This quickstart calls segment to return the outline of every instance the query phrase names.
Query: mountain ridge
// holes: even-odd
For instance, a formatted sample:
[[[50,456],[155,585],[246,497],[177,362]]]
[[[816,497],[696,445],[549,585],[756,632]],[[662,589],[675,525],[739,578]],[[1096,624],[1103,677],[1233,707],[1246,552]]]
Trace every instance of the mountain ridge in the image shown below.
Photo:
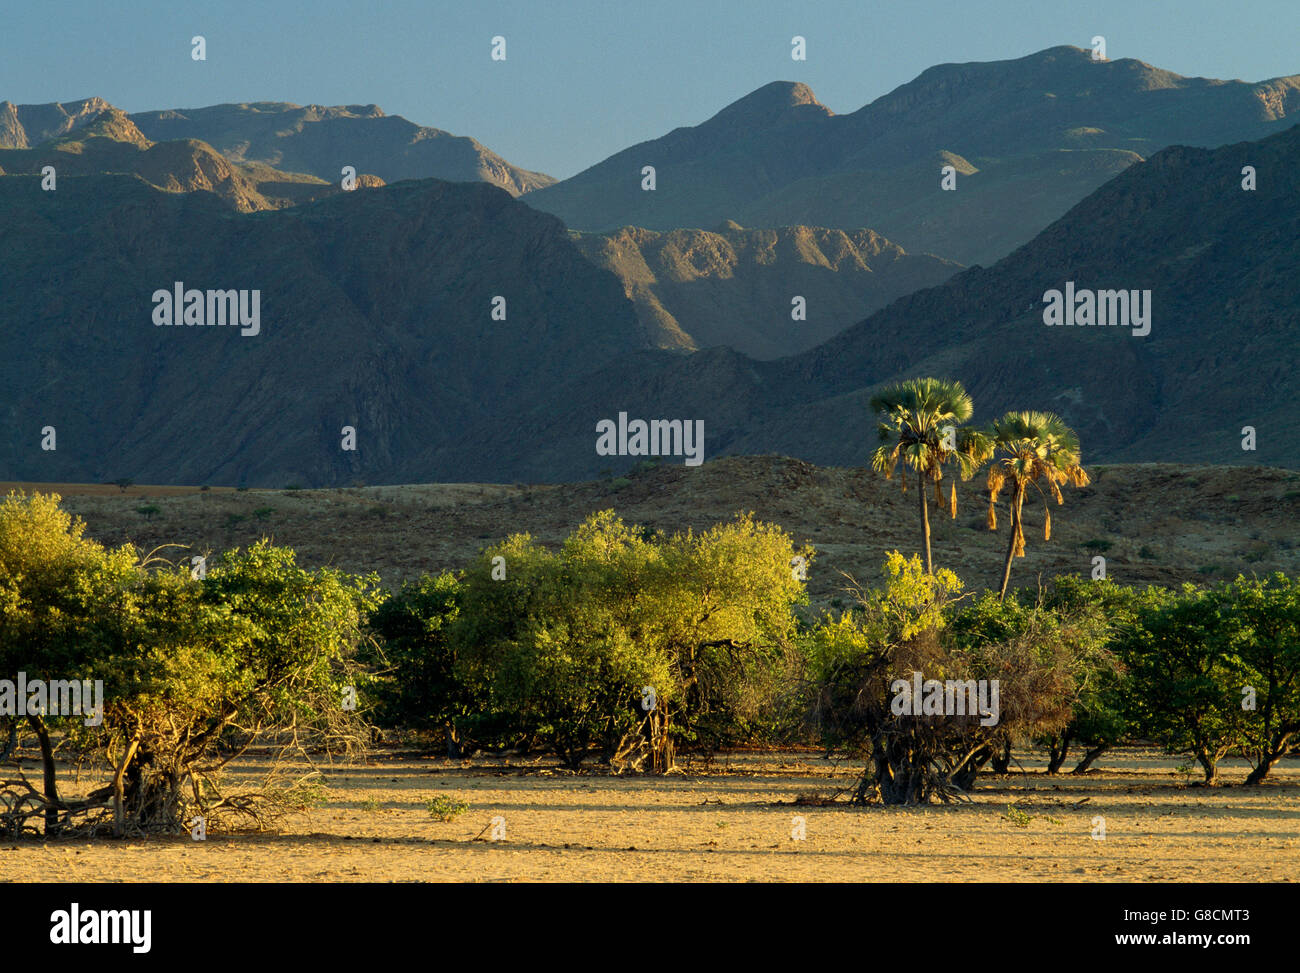
[[[1300,108],[1300,75],[1248,82],[1183,77],[1133,59],[1092,61],[1090,51],[1062,45],[1010,60],[937,65],[849,114],[831,114],[808,89],[803,112],[776,113],[773,120],[743,106],[766,102],[794,83],[773,83],[732,102],[706,121],[624,149],[568,179],[525,195],[527,203],[560,216],[574,230],[609,233],[627,224],[657,230],[711,227],[728,218],[747,226],[812,225],[843,229],[869,226],[911,253],[932,253],[967,265],[992,263],[1019,246],[1125,167],[1171,144],[1213,146],[1262,137],[1280,129]],[[931,161],[944,152],[963,159],[971,170],[959,170],[955,191],[940,190],[940,168]],[[656,190],[641,190],[641,166],[656,166]],[[718,124],[733,113],[751,119],[746,127]]]
[[[370,172],[387,182],[431,177],[455,181],[484,181],[516,195],[554,183],[552,177],[515,166],[474,139],[412,122],[399,115],[386,115],[378,105],[325,106],[263,101],[133,113],[132,118],[151,139],[199,138],[237,162],[255,162],[306,173],[337,183],[343,165],[353,165],[358,172]]]

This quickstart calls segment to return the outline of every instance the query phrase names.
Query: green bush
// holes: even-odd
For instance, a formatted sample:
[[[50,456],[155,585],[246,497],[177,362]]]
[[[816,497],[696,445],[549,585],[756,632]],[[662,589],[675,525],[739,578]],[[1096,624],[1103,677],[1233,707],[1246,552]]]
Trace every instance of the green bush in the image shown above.
[[[374,578],[359,579],[328,569],[309,571],[296,567],[293,552],[261,543],[246,551],[227,552],[200,581],[159,561],[147,565],[131,545],[110,551],[83,537],[84,525],[59,509],[57,497],[10,495],[0,506],[0,671],[40,673],[52,678],[102,680],[104,707],[98,724],[67,714],[36,718],[36,733],[50,769],[40,797],[13,804],[0,797],[0,828],[12,835],[32,833],[34,819],[43,818],[47,836],[65,830],[182,833],[195,815],[207,817],[210,829],[226,818],[244,816],[260,823],[283,811],[307,806],[312,794],[305,780],[287,786],[272,777],[251,790],[219,789],[222,748],[262,741],[280,749],[276,731],[293,726],[295,744],[337,747],[363,739],[356,715],[342,709],[343,686],[364,684],[353,658],[363,616],[373,607]],[[67,804],[60,799],[49,729],[60,730],[71,757],[89,766],[118,770],[124,783],[120,796],[110,786],[92,787],[88,798]]]
[[[446,823],[452,822],[458,817],[470,809],[469,802],[452,798],[446,795],[437,795],[426,800],[426,807],[432,817],[441,822]]]

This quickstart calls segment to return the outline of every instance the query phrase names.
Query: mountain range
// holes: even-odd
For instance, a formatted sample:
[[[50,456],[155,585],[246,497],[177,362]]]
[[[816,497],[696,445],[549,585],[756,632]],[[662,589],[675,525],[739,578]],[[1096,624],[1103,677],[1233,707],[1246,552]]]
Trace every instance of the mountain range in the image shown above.
[[[441,136],[368,106],[327,109],[268,103],[127,115],[101,99],[30,107],[0,103],[0,377],[8,435],[0,440],[0,468],[8,478],[269,485],[492,480],[566,481],[629,469],[644,457],[597,455],[596,423],[627,416],[703,421],[706,457],[777,452],[824,464],[861,464],[874,428],[866,401],[885,382],[926,373],[961,379],[974,396],[981,423],[1008,408],[1052,409],[1080,432],[1087,460],[1296,465],[1300,420],[1295,381],[1300,223],[1300,127],[1289,127],[1300,90],[1292,78],[1256,84],[1180,78],[1136,61],[1096,62],[1076,48],[1055,48],[1017,61],[940,66],[851,116],[832,116],[803,85],[770,84],[695,129],[679,129],[657,144],[658,190],[640,193],[641,145],[563,183],[530,192],[524,170],[496,170],[473,151],[455,181],[404,178],[405,166],[431,166]],[[1151,330],[1044,326],[1045,295],[1077,288],[1150,294]],[[156,323],[154,295],[180,288],[258,292],[259,332]],[[635,164],[632,220],[595,231],[540,210],[559,199],[611,213],[623,204],[610,165]],[[756,212],[787,199],[799,222],[685,219],[733,197]],[[913,221],[894,223],[906,248],[876,219],[813,219],[848,212],[873,193]],[[909,225],[963,244],[935,255],[908,238]],[[1027,241],[987,268],[954,261],[1011,247],[1021,234]],[[340,191],[339,158],[356,167],[363,192]],[[958,190],[939,189],[938,165],[953,164]],[[44,166],[58,169],[57,191],[41,190]],[[341,449],[345,425],[356,428],[357,450]],[[1159,145],[1178,136],[1220,148]],[[1246,166],[1257,173],[1257,188],[1243,189]],[[1241,449],[1249,425],[1257,448]]]
[[[1057,411],[1080,434],[1086,460],[1300,466],[1300,291],[1300,125],[1263,140],[1208,149],[1170,147],[1118,175],[1021,248],[992,267],[967,269],[936,287],[910,294],[810,351],[765,363],[724,347],[703,350],[686,358],[646,352],[623,359],[535,404],[519,425],[534,431],[535,458],[512,476],[529,479],[566,462],[571,475],[594,475],[606,464],[590,450],[596,422],[623,410],[630,416],[686,415],[704,421],[707,456],[777,452],[823,464],[860,465],[874,442],[869,397],[885,383],[923,374],[959,379],[973,396],[978,424],[1013,408]],[[1045,325],[1046,294],[1066,289],[1150,291],[1150,333],[1139,337],[1136,328]],[[485,446],[489,455],[504,448],[501,431]],[[1247,166],[1256,171],[1257,189],[1243,189]]]
[[[306,174],[282,172],[261,163],[233,163],[206,143],[190,139],[154,143],[145,136],[125,113],[110,106],[91,117],[80,114],[69,117],[77,122],[69,131],[28,148],[0,148],[0,173],[12,175],[38,175],[51,166],[57,177],[109,174],[133,174],[158,189],[170,192],[210,192],[238,212],[277,209],[342,191],[340,185]],[[382,185],[383,181],[369,174],[360,176],[357,183],[364,188]],[[13,141],[28,142],[25,131]]]
[[[152,142],[203,143],[234,164],[265,174],[272,172],[310,175],[321,182],[338,185],[344,165],[385,182],[423,178],[488,182],[516,195],[552,184],[553,177],[516,167],[473,139],[415,124],[400,116],[387,116],[379,106],[301,106],[276,101],[250,104],[223,104],[196,109],[148,111],[126,116],[143,139]],[[57,138],[68,136],[98,120],[102,114],[126,115],[102,98],[94,97],[72,102],[24,106],[0,101],[0,149],[31,149]]]
[[[659,230],[714,227],[729,219],[746,226],[810,225],[844,229],[871,228],[910,252],[930,252],[966,265],[992,263],[1026,241],[1102,184],[1132,164],[1171,144],[1208,147],[1264,137],[1285,127],[1300,107],[1300,75],[1253,83],[1184,77],[1133,59],[1093,60],[1091,51],[1063,45],[1008,61],[938,65],[849,115],[834,115],[803,83],[773,82],[738,100],[704,122],[625,149],[572,177],[526,195],[528,204],[557,215],[576,231],[609,231],[629,225]],[[642,168],[655,166],[656,189],[642,190]],[[942,167],[952,166],[956,189],[941,189]]]

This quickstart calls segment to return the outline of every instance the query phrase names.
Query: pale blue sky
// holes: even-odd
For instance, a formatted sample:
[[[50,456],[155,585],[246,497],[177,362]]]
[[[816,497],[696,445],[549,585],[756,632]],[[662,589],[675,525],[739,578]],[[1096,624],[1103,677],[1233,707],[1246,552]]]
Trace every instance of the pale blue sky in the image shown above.
[[[1100,0],[1054,4],[1045,0],[904,0],[882,3],[865,0],[748,0],[724,3],[707,0],[466,0],[460,3],[412,0],[281,2],[274,0],[121,0],[46,0],[7,4],[0,21],[0,98],[22,103],[63,101],[97,94],[128,111],[260,100],[329,104],[373,103],[416,122],[475,137],[513,163],[564,178],[629,145],[705,119],[738,97],[772,80],[803,80],[837,114],[852,111],[937,63],[1012,58],[1061,43],[1087,47],[1094,34],[1105,35],[1111,60],[1130,56],[1185,75],[1256,80],[1300,72],[1300,0]],[[195,63],[190,56],[190,37],[205,35],[209,59]],[[790,37],[807,37],[808,61],[790,60]],[[507,37],[507,61],[490,60],[490,38]]]

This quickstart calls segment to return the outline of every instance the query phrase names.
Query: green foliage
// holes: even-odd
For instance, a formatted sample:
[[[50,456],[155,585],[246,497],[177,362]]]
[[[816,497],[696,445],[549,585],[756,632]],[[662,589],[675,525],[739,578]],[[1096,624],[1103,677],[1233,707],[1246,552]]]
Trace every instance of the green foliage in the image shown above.
[[[576,766],[597,743],[608,752],[647,715],[636,707],[645,686],[655,687],[657,718],[665,719],[672,740],[712,746],[752,733],[767,716],[766,703],[780,687],[779,671],[791,661],[790,645],[795,628],[792,606],[807,601],[804,586],[789,566],[797,553],[785,532],[746,516],[703,532],[665,536],[625,524],[610,511],[593,514],[553,553],[524,535],[515,535],[485,550],[463,575],[458,615],[444,635],[452,660],[446,675],[467,703],[457,719],[474,737],[499,741],[536,739],[553,746],[566,762]]]
[[[206,580],[194,581],[186,569],[142,562],[133,547],[109,551],[83,537],[84,526],[59,509],[57,497],[10,495],[0,506],[0,671],[25,671],[35,678],[104,680],[103,724],[88,727],[82,718],[50,717],[39,722],[61,726],[69,745],[91,760],[123,765],[126,784],[115,828],[178,831],[193,813],[245,814],[258,819],[258,801],[268,799],[281,808],[308,806],[309,791],[290,785],[243,797],[219,792],[217,751],[230,743],[253,741],[261,732],[291,727],[299,743],[339,741],[356,719],[342,710],[342,686],[361,682],[352,659],[363,616],[374,607],[374,578],[354,578],[330,569],[310,571],[296,567],[293,552],[262,543],[244,552],[229,552],[209,569]],[[91,828],[99,827],[112,788],[75,807]],[[46,833],[63,825],[52,804],[46,817]],[[7,824],[21,830],[22,820],[11,815]]]
[[[1249,684],[1249,675],[1239,656],[1228,650],[1229,608],[1221,596],[1186,585],[1178,592],[1155,597],[1134,625],[1118,635],[1117,650],[1129,668],[1132,687],[1127,699],[1131,722],[1138,731],[1162,743],[1171,753],[1192,753],[1205,770],[1207,781],[1214,781],[1218,761],[1236,744],[1247,716],[1240,707],[1241,695],[1233,688]]]
[[[472,692],[456,671],[457,649],[449,637],[451,627],[459,615],[462,586],[456,575],[445,573],[405,583],[399,591],[387,597],[369,617],[370,632],[377,637],[363,648],[362,659],[379,670],[373,690],[378,704],[374,717],[384,726],[429,726],[445,728],[453,751],[458,737],[457,724],[481,709],[483,698]]]
[[[433,818],[443,823],[451,823],[458,817],[469,810],[470,806],[468,802],[450,797],[446,795],[437,795],[426,800],[425,805],[428,811]]]
[[[150,504],[151,505],[144,505],[136,508],[136,512],[140,514],[146,518],[146,520],[152,520],[153,517],[160,512],[160,508],[158,506]]]
[[[978,766],[974,760],[1011,740],[1060,733],[1069,723],[1093,685],[1119,668],[1106,646],[1104,625],[1095,612],[1080,607],[1060,612],[1043,604],[1023,605],[1015,596],[1004,602],[991,592],[963,605],[958,580],[948,572],[926,575],[916,557],[906,560],[893,551],[886,560],[884,589],[856,591],[859,609],[822,620],[809,634],[807,644],[810,678],[820,687],[813,715],[827,745],[865,753],[871,760],[854,800],[880,799],[888,803],[924,802],[934,797],[947,800],[970,786]],[[933,680],[997,680],[1000,687],[998,720],[988,724],[969,713],[918,716],[894,709],[896,681],[909,682],[916,671]]]
[[[1300,579],[1288,578],[1279,572],[1266,579],[1238,578],[1215,593],[1222,607],[1222,648],[1227,658],[1240,665],[1244,683],[1226,682],[1222,688],[1242,707],[1245,686],[1255,690],[1254,710],[1241,709],[1248,716],[1238,741],[1241,751],[1256,769],[1251,782],[1262,778],[1276,761],[1289,751],[1300,736]]]
[[[1032,816],[1017,807],[1013,804],[1008,804],[1007,809],[1003,817],[1013,825],[1023,829],[1028,827],[1032,820]]]

